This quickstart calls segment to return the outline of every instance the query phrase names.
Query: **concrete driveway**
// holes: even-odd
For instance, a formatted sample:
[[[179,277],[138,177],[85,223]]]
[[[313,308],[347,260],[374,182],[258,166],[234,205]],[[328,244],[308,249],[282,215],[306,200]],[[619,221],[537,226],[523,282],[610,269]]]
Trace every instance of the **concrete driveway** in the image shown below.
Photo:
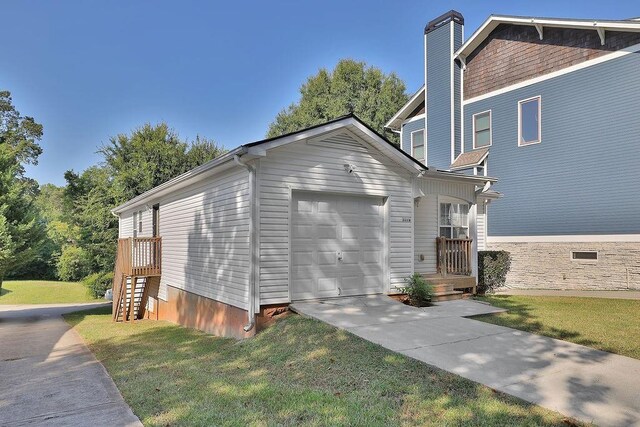
[[[563,341],[476,321],[465,317],[504,311],[484,303],[468,300],[444,302],[433,307],[419,308],[410,307],[384,296],[371,296],[296,303],[291,306],[296,312],[328,323],[392,350],[528,401],[575,418],[605,426],[640,426],[640,360],[619,356]]]
[[[138,426],[142,425],[125,402],[109,375],[89,350],[76,332],[61,318],[60,314],[96,307],[104,304],[63,304],[65,305],[0,306],[0,426],[42,426]]]

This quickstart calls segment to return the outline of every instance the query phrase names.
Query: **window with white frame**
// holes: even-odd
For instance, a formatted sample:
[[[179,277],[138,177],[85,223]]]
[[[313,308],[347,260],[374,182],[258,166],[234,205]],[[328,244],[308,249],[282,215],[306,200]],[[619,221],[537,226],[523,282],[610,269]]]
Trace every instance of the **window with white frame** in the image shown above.
[[[134,238],[137,237],[138,229],[138,213],[136,210],[133,214],[132,220],[133,220],[132,228],[133,232],[133,236]]]
[[[477,148],[486,147],[492,145],[491,120],[491,110],[479,113],[473,115],[473,145],[474,149]]]
[[[417,159],[423,161],[425,160],[425,147],[424,134],[424,130],[418,130],[411,133],[412,156]]]
[[[453,238],[469,238],[469,224],[468,220],[469,216],[469,204],[453,203],[440,203],[439,222],[439,233],[440,237]]]
[[[143,229],[143,212],[142,210],[138,212],[138,221],[137,228],[139,233],[142,233]]]
[[[541,142],[541,96],[526,99],[518,102],[518,145],[522,146]]]

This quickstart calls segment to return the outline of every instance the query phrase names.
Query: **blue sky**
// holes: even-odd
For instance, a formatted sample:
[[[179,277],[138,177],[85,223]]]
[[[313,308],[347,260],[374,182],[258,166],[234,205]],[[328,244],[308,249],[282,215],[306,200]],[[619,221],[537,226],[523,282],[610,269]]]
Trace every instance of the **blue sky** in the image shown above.
[[[640,16],[638,2],[568,1],[387,1],[255,1],[233,2],[177,1],[2,1],[0,88],[11,91],[16,105],[23,114],[33,116],[44,125],[43,153],[39,166],[28,168],[28,174],[42,183],[64,184],[63,173],[69,169],[80,171],[98,161],[97,148],[115,134],[127,132],[147,122],[165,121],[183,137],[206,136],[229,148],[264,137],[268,125],[280,110],[298,99],[298,87],[321,67],[332,68],[340,58],[354,58],[398,74],[406,83],[410,93],[422,85],[422,30],[429,20],[450,9],[459,10],[465,16],[465,36],[469,36],[491,13],[523,15],[610,19]]]

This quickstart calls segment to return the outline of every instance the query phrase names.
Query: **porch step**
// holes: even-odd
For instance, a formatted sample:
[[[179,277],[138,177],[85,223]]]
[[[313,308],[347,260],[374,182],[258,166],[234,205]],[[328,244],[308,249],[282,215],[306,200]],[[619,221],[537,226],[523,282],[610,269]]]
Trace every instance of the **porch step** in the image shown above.
[[[452,291],[435,292],[431,302],[441,302],[445,301],[458,300],[464,298],[464,292],[462,291],[450,290]]]
[[[434,293],[441,293],[454,291],[454,289],[453,284],[445,283],[447,284],[433,284],[432,286]]]
[[[462,289],[471,288],[475,286],[475,276],[449,275],[445,277],[439,274],[424,274],[421,276],[435,287],[439,285],[450,285],[454,289]]]

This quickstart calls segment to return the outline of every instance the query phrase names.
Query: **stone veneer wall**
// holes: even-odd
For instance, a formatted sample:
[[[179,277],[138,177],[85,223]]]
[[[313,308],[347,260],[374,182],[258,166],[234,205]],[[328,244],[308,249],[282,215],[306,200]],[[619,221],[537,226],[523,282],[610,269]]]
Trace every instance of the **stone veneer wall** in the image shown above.
[[[515,289],[597,290],[640,290],[640,242],[600,242],[596,243],[488,243],[488,250],[504,250],[511,253],[512,260],[511,269],[507,277],[507,287]],[[600,252],[598,261],[571,260],[571,251],[595,251]]]

